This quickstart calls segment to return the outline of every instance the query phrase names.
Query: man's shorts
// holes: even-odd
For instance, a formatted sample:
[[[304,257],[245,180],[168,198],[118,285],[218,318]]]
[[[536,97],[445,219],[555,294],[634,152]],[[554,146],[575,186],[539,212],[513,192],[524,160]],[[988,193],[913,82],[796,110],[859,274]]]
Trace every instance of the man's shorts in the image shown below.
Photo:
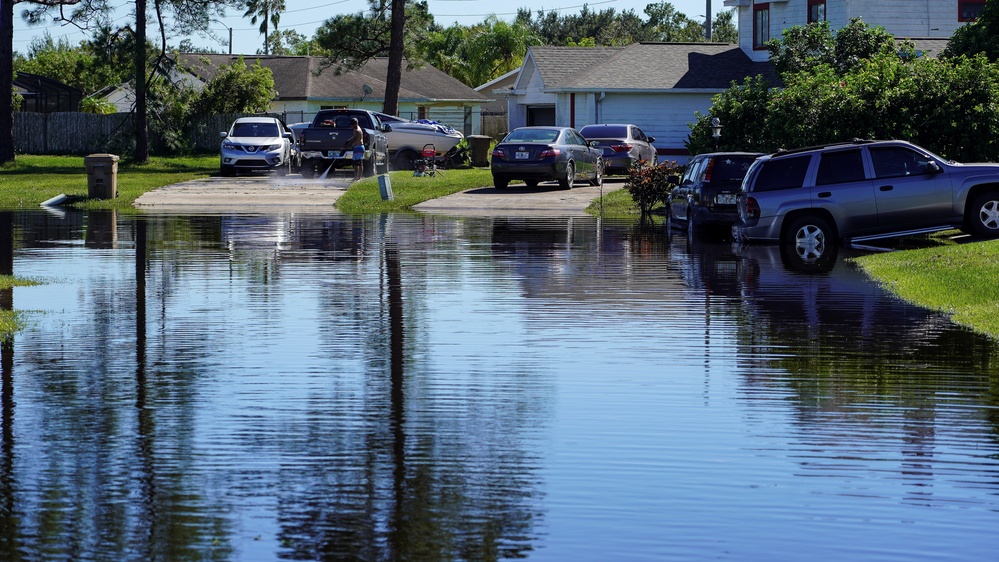
[[[353,148],[352,159],[355,161],[359,161],[364,159],[364,154],[365,150],[364,146],[356,146]]]

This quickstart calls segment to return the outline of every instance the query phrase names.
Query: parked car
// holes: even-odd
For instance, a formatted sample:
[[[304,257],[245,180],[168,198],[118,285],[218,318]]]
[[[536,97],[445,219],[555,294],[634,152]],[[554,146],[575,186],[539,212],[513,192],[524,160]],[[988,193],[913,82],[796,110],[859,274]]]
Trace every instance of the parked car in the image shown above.
[[[274,170],[281,174],[286,174],[292,171],[292,165],[296,155],[293,149],[294,134],[280,119],[271,117],[241,117],[234,121],[229,131],[220,133],[222,140],[220,153],[220,176],[232,176],[244,171],[265,170]]]
[[[841,240],[852,243],[881,238],[925,233],[956,228],[977,236],[992,238],[999,236],[999,164],[963,164],[946,160],[916,145],[902,141],[857,141],[779,152],[761,157],[754,162],[747,174],[738,197],[739,224],[733,227],[733,234],[740,239],[778,242],[789,246],[804,260],[819,260]]]
[[[594,124],[585,126],[578,131],[587,141],[595,142],[597,146],[602,148],[602,154],[605,166],[605,174],[627,174],[629,169],[643,161],[655,166],[658,161],[657,151],[653,144],[655,137],[647,137],[643,131],[637,126],[632,124]]]
[[[562,189],[571,189],[577,180],[587,180],[596,187],[603,184],[603,167],[602,150],[591,145],[574,128],[549,126],[517,127],[493,148],[491,166],[494,185],[498,189],[506,189],[511,180],[523,180],[528,187],[534,188],[542,181],[557,181]]]
[[[415,162],[424,158],[423,150],[432,144],[436,157],[442,158],[464,139],[464,135],[452,127],[442,123],[425,119],[413,121],[390,115],[376,112],[377,117],[383,122],[390,125],[392,130],[386,133],[389,149],[389,157],[394,169],[401,170],[415,170]]]
[[[729,231],[734,223],[740,222],[736,204],[739,191],[743,180],[751,164],[762,154],[746,152],[720,152],[697,155],[689,161],[677,187],[671,191],[666,209],[668,223],[671,228],[678,225],[685,225],[691,235],[703,227],[712,226],[722,226]]]

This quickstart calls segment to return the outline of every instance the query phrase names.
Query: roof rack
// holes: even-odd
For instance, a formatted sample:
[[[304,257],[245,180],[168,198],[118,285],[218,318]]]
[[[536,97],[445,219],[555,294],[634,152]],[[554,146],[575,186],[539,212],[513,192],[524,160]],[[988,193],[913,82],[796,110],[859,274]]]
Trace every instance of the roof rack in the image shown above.
[[[836,142],[791,149],[780,148],[771,155],[773,156],[792,154],[842,146],[849,146],[874,143],[879,141],[867,139],[854,138],[849,141]]]

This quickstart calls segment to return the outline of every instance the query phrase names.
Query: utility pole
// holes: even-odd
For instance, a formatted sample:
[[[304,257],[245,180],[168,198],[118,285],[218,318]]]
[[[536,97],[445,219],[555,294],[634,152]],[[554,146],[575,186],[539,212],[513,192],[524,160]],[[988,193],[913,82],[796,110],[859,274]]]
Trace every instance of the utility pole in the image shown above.
[[[706,0],[705,17],[705,25],[704,23],[706,41],[712,41],[712,36],[711,21],[712,13],[711,0]]]

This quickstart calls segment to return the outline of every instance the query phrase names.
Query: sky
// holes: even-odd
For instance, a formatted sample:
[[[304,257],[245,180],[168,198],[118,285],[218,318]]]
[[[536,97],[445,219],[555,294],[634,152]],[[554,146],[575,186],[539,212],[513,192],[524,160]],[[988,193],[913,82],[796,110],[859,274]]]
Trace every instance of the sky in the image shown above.
[[[357,13],[360,5],[368,5],[359,0],[285,0],[286,10],[281,16],[278,29],[293,29],[310,38],[318,26],[336,15]],[[218,36],[218,41],[209,37],[189,36],[194,45],[225,52],[231,28],[233,41],[233,53],[255,54],[263,45],[263,38],[256,25],[251,24],[249,18],[242,18],[243,10],[230,10],[227,17],[212,24],[211,29]],[[429,6],[436,22],[446,27],[452,24],[471,25],[482,21],[491,14],[502,20],[511,21],[516,16],[518,3],[497,9],[495,0],[429,0]],[[29,27],[19,16],[25,4],[15,4],[13,50],[25,55],[34,37],[43,37],[47,31],[56,41],[65,36],[74,46],[88,37],[87,33],[70,26],[50,24]],[[527,2],[518,5],[537,11],[559,11],[562,15],[578,13],[585,3],[593,11],[602,11],[611,8],[618,12],[633,10],[644,19],[644,8],[656,0],[599,0],[587,2],[579,0],[542,0],[537,6]],[[671,0],[671,4],[680,12],[702,23],[707,0]],[[128,22],[132,2],[117,0],[118,6],[116,24],[123,25]],[[722,0],[711,0],[714,15],[725,9]],[[184,37],[172,37],[167,41],[170,46],[177,47]],[[150,18],[150,34],[155,22]],[[149,36],[154,42],[160,39]]]

